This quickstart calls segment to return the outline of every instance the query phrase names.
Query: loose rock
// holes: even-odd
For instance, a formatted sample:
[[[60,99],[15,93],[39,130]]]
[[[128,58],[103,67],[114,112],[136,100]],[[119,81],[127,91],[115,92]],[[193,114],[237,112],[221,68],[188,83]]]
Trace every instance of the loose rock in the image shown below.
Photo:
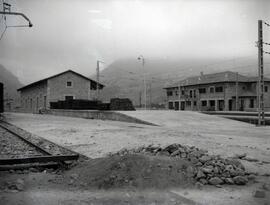
[[[209,184],[214,185],[222,184],[223,182],[223,180],[218,177],[214,177],[209,180]]]
[[[265,198],[265,191],[261,190],[256,190],[254,194],[254,197],[257,198]]]
[[[233,179],[235,183],[235,184],[239,185],[243,185],[247,184],[248,180],[246,177],[241,176],[237,176],[233,178]]]

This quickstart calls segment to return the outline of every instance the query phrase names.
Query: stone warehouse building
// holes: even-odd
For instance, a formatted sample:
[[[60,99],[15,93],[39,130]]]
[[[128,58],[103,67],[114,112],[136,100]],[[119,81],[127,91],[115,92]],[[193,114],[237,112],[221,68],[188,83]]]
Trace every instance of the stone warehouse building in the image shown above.
[[[247,77],[234,72],[227,71],[218,73],[204,75],[202,72],[200,76],[190,77],[186,79],[165,88],[167,92],[167,105],[169,109],[182,110],[207,111],[232,111],[236,110],[241,111],[257,111],[257,89],[258,85],[257,81],[257,77]],[[265,102],[265,110],[270,110],[270,78],[265,78],[264,96]]]
[[[41,109],[50,109],[50,102],[56,102],[60,100],[79,99],[92,100],[96,98],[97,84],[101,90],[105,85],[99,84],[95,81],[76,72],[71,70],[66,71],[58,74],[38,81],[25,86],[19,89],[20,93],[21,110],[27,112],[37,112]]]

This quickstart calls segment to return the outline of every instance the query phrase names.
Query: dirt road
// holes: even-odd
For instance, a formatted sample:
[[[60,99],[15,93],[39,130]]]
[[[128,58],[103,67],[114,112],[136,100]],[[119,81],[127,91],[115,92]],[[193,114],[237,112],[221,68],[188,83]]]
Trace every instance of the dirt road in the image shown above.
[[[198,147],[203,149],[207,149],[211,154],[219,154],[225,157],[246,153],[248,157],[256,160],[251,162],[249,161],[241,161],[249,171],[258,172],[260,175],[269,174],[270,170],[270,127],[257,127],[253,125],[245,123],[208,115],[192,112],[156,111],[137,111],[124,113],[154,123],[161,125],[159,126],[151,126],[120,122],[94,120],[43,115],[10,113],[6,114],[6,119],[10,122],[20,127],[47,139],[92,158],[102,157],[111,152],[115,152],[122,148],[131,148],[146,144],[158,144],[165,145],[175,143],[179,143]],[[260,204],[267,203],[268,198],[262,199],[253,198],[253,192],[265,182],[270,183],[269,177],[259,176],[257,183],[242,187],[226,186],[221,188],[205,187],[201,190],[183,190],[179,189],[170,190],[174,193],[204,204],[236,204]]]

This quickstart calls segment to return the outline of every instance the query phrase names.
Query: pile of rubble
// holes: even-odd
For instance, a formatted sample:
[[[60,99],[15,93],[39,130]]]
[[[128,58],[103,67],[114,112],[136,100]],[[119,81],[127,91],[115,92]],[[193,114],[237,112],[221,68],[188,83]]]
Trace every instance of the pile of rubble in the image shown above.
[[[207,184],[219,186],[222,184],[229,184],[244,185],[248,183],[248,180],[251,180],[255,178],[255,175],[247,172],[244,167],[239,160],[232,158],[222,158],[218,155],[209,155],[207,150],[203,150],[192,146],[187,146],[179,144],[172,144],[165,147],[150,145],[128,150],[129,149],[123,149],[118,152],[110,155],[119,155],[121,156],[129,154],[143,154],[161,156],[166,156],[175,158],[179,158],[187,160],[191,162],[192,166],[187,167],[186,171],[188,176],[196,179],[198,185],[203,185]]]

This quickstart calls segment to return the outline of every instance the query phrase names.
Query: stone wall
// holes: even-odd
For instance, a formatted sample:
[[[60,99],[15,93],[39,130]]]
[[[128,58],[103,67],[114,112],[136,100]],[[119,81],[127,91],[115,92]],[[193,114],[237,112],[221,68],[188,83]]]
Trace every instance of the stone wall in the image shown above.
[[[39,84],[38,85],[27,88],[20,91],[20,110],[24,112],[30,112],[37,113],[39,109],[44,108],[46,107],[47,101],[47,84],[48,83],[44,82]]]

